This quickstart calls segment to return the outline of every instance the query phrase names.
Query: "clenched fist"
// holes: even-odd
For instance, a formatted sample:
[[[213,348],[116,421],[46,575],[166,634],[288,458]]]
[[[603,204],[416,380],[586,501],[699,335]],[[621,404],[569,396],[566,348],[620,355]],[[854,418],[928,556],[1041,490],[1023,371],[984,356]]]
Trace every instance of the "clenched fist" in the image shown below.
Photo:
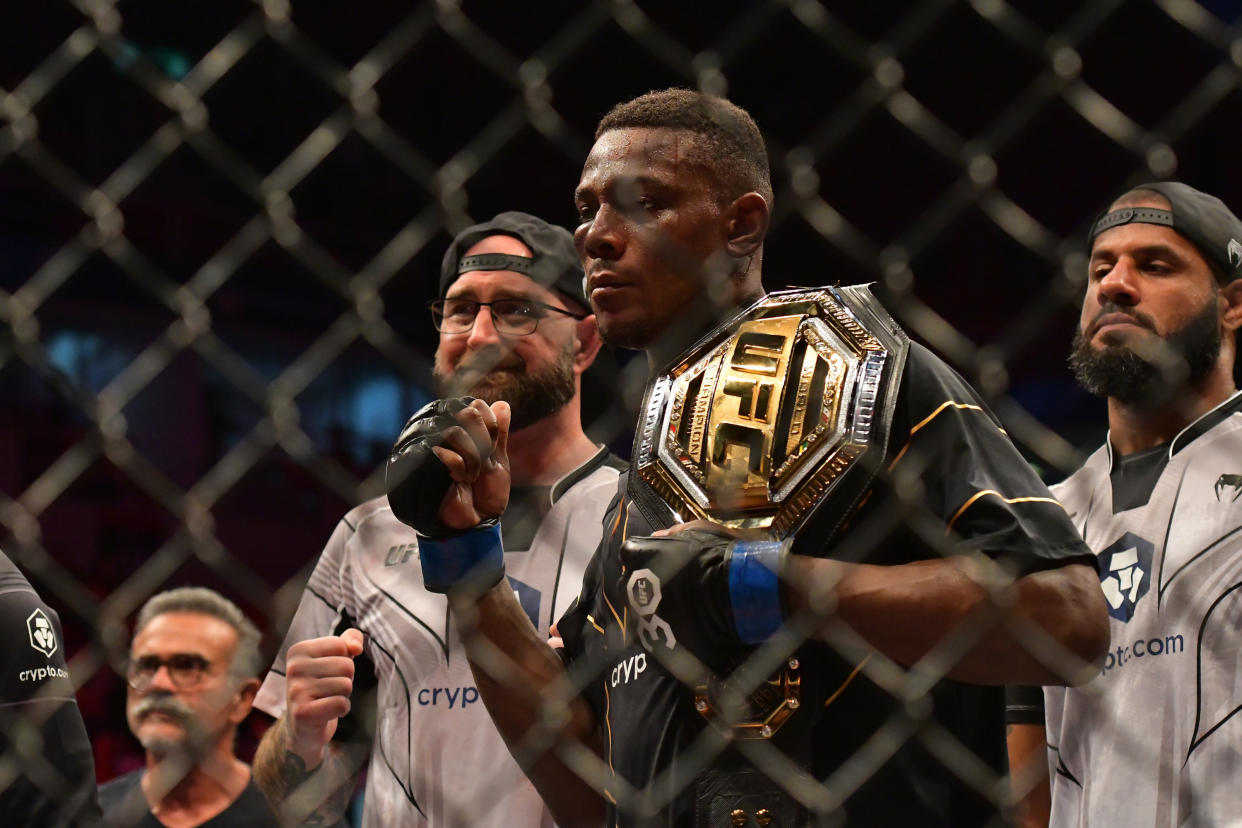
[[[499,517],[507,505],[510,485],[507,445],[511,409],[502,401],[490,406],[479,400],[463,397],[435,401],[422,408],[406,423],[391,453],[386,472],[389,501],[395,515],[423,537],[435,539],[455,536]]]
[[[355,668],[353,659],[362,653],[364,640],[360,630],[350,628],[339,635],[305,640],[290,646],[286,659],[286,707],[285,718],[290,751],[301,757],[309,769],[317,766],[324,758],[327,747],[336,731],[338,720],[350,711]]]
[[[479,400],[464,397],[433,401],[415,414],[403,429],[390,456],[386,472],[389,503],[396,517],[417,531],[419,538],[419,557],[425,588],[436,593],[481,594],[504,577],[504,555],[497,521],[508,504],[510,477],[507,444],[511,413],[508,404],[502,401],[490,406]]]

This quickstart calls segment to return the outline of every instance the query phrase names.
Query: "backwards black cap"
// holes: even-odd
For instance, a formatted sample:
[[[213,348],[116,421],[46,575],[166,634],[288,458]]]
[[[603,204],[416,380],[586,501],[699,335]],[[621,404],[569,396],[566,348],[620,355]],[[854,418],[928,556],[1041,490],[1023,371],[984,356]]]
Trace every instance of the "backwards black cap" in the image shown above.
[[[442,297],[460,274],[473,271],[506,270],[523,273],[542,286],[556,291],[585,310],[590,309],[583,287],[583,273],[572,236],[566,229],[552,225],[532,215],[515,211],[501,212],[490,221],[468,227],[456,236],[446,252],[442,262],[438,295]],[[533,258],[499,253],[491,253],[468,256],[462,255],[481,239],[495,235],[508,235],[521,240],[533,252]]]
[[[1242,277],[1242,221],[1219,199],[1179,182],[1154,182],[1140,185],[1129,190],[1151,190],[1167,198],[1171,210],[1142,207],[1122,207],[1106,212],[1094,222],[1088,236],[1088,245],[1092,244],[1097,236],[1110,228],[1130,223],[1148,223],[1170,227],[1193,243],[1204,256],[1219,267],[1229,282]]]

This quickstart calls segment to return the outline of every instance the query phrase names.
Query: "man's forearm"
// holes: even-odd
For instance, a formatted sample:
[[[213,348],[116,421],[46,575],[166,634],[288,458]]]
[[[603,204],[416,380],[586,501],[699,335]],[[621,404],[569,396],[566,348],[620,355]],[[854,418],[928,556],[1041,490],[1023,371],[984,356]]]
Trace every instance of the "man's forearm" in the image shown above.
[[[1046,727],[1041,724],[1018,723],[1007,725],[1007,745],[1010,767],[1010,780],[1015,801],[1014,818],[1015,828],[1048,828],[1050,816],[1050,789],[1047,752]]]
[[[813,609],[829,619],[820,629],[826,639],[834,617],[846,623],[878,651],[904,666],[915,664],[954,633],[969,633],[971,624],[980,624],[980,633],[959,659],[946,668],[949,678],[985,684],[1068,684],[1090,678],[1083,666],[1097,661],[1107,648],[1109,638],[1107,613],[1095,574],[1086,565],[1074,564],[1022,577],[1011,584],[989,589],[985,566],[965,558],[929,560],[896,566],[855,564],[791,555],[787,580],[793,585],[788,592],[794,613]],[[1074,656],[1075,664],[1045,664],[1009,626],[1009,621],[1022,618],[1041,628]]]
[[[285,826],[308,826],[331,825],[340,820],[347,806],[367,752],[358,746],[347,748],[330,742],[323,760],[313,767],[308,767],[306,760],[291,750],[286,720],[283,716],[267,730],[256,752],[252,773],[255,782],[265,795]]]
[[[500,733],[562,828],[581,825],[598,826],[604,821],[604,803],[601,794],[558,756],[558,747],[581,745],[598,757],[600,752],[594,717],[585,700],[570,695],[567,675],[559,656],[539,635],[504,580],[483,595],[477,603],[455,604],[454,615],[462,624],[467,653],[481,697]],[[549,729],[548,705],[562,705],[566,715],[557,718],[555,728]]]

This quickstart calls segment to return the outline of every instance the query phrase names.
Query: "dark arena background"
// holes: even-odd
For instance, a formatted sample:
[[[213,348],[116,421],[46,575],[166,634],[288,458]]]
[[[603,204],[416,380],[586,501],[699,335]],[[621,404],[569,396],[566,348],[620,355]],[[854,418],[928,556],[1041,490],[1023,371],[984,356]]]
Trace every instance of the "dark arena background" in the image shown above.
[[[1103,440],[1104,405],[1076,388],[1065,362],[1085,279],[1084,234],[1091,217],[1121,189],[1151,178],[1179,178],[1242,208],[1242,0],[935,0],[903,3],[848,0],[436,2],[269,0],[11,0],[0,17],[0,545],[60,614],[101,781],[138,766],[142,752],[125,727],[123,666],[134,612],[153,592],[187,583],[214,587],[234,599],[265,629],[265,655],[275,651],[316,556],[345,510],[382,492],[385,454],[404,419],[430,397],[430,360],[437,340],[427,312],[441,256],[454,231],[506,209],[525,210],[572,228],[572,194],[596,121],[612,104],[650,89],[684,85],[726,95],[755,115],[769,146],[776,197],[764,268],[768,286],[874,283],[896,318],[980,389],[1023,452],[1051,483]],[[585,394],[590,435],[628,455],[635,397],[645,365],[615,352],[594,368]],[[267,718],[254,713],[242,745],[247,757]]]

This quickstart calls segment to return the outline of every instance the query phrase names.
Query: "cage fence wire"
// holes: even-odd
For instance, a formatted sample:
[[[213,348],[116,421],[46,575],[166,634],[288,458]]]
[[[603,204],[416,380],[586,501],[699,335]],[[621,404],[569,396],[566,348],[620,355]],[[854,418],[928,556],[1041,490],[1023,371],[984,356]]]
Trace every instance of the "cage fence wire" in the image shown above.
[[[1082,237],[1089,219],[1114,194],[1145,179],[1175,177],[1242,205],[1242,165],[1235,147],[1242,121],[1242,3],[1232,0],[821,2],[451,2],[329,4],[231,1],[24,2],[8,9],[0,60],[0,320],[0,522],[3,546],[63,617],[69,663],[103,780],[136,766],[138,749],[125,731],[123,666],[133,613],[154,592],[187,582],[217,587],[265,625],[268,654],[279,642],[321,546],[347,508],[383,493],[383,460],[403,420],[433,394],[430,367],[436,340],[427,312],[440,256],[454,232],[510,208],[573,227],[572,193],[598,117],[614,103],[650,89],[681,85],[728,96],[756,116],[769,147],[776,198],[764,267],[767,288],[874,282],[893,316],[979,388],[1024,454],[1050,482],[1074,468],[1104,434],[1103,408],[1074,387],[1064,363],[1086,272]],[[747,745],[754,761],[778,769],[802,803],[829,812],[905,741],[916,740],[1004,812],[1008,788],[980,759],[919,717],[921,693],[992,620],[983,617],[932,653],[915,673],[877,656],[864,671],[902,705],[850,761],[826,779],[811,778],[768,745]],[[583,416],[592,438],[628,455],[646,362],[608,353],[586,379]],[[603,788],[607,768],[591,755],[574,755],[583,777]],[[655,791],[615,790],[615,796],[646,808],[660,805]],[[857,634],[842,628],[832,642],[843,653],[859,652]],[[722,748],[708,739],[692,748],[704,764]],[[1034,629],[1030,646],[1058,659]]]

